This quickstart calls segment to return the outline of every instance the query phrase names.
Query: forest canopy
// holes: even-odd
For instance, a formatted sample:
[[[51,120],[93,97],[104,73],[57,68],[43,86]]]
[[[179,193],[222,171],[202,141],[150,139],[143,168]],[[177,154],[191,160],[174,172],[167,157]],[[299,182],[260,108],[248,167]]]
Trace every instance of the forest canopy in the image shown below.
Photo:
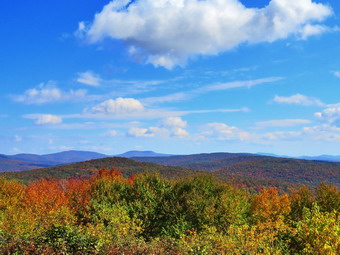
[[[340,193],[337,187],[322,183],[314,189],[302,186],[287,193],[279,192],[277,188],[265,188],[256,193],[251,193],[245,188],[223,183],[210,175],[198,174],[177,179],[167,179],[154,172],[146,172],[124,178],[120,171],[103,169],[89,179],[40,179],[25,185],[13,180],[0,179],[0,254],[7,254],[335,254],[340,254],[340,225],[339,221]]]

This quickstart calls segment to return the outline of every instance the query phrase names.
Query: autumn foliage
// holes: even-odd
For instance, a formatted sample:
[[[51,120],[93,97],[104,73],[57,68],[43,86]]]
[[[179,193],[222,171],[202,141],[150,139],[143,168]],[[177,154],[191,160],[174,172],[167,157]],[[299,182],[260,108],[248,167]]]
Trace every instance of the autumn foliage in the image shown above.
[[[313,190],[303,186],[288,193],[283,193],[275,188],[264,189],[256,193],[250,193],[247,189],[220,182],[210,175],[196,175],[175,180],[165,179],[154,173],[144,173],[125,178],[119,171],[102,169],[90,178],[61,180],[55,179],[42,179],[31,183],[27,186],[11,180],[0,179],[0,254],[255,254],[324,254],[335,255],[340,253],[340,227],[339,212],[340,194],[337,187],[321,184]]]

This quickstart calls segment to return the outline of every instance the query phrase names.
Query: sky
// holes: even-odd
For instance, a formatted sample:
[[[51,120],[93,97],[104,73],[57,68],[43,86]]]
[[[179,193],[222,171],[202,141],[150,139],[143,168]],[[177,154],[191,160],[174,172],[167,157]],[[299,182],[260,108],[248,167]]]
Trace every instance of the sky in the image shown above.
[[[112,155],[131,150],[151,150],[162,153],[181,154],[224,152],[274,153],[280,155],[298,156],[303,155],[340,154],[340,2],[319,0],[137,0],[56,1],[30,0],[21,1],[1,0],[0,8],[0,154],[30,153],[45,154],[68,150],[94,151]]]

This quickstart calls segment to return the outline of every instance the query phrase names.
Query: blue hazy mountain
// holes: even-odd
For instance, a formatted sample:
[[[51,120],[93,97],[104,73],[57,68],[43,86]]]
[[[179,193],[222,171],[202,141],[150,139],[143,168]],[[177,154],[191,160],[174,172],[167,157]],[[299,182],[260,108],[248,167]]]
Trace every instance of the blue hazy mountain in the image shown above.
[[[139,157],[164,157],[173,156],[169,154],[164,154],[158,153],[151,151],[129,151],[122,154],[116,155],[118,157],[124,157],[128,158]]]

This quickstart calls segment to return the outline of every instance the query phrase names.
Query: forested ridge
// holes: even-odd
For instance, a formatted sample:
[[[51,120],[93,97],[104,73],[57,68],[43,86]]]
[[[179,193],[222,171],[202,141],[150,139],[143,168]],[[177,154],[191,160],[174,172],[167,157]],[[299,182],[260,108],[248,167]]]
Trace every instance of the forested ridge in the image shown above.
[[[147,171],[152,172],[158,172],[161,176],[174,179],[192,175],[199,173],[205,173],[209,175],[212,175],[224,182],[231,183],[237,185],[244,185],[253,190],[257,190],[263,187],[269,187],[273,186],[286,191],[290,188],[298,186],[298,184],[273,178],[249,176],[247,176],[242,173],[234,174],[236,173],[211,172],[207,172],[203,170],[198,170],[173,166],[167,166],[146,162],[141,162],[127,158],[117,157],[107,157],[109,158],[98,159],[64,165],[45,168],[41,168],[27,171],[13,172],[0,173],[0,176],[9,179],[15,179],[26,184],[32,181],[44,178],[66,179],[71,178],[89,178],[98,172],[101,168],[114,168],[122,173],[126,178],[132,174],[136,174]]]
[[[221,174],[232,175],[241,175],[245,177],[274,179],[287,182],[312,186],[316,186],[321,182],[330,183],[340,187],[340,163],[307,160],[288,158],[284,158],[242,153],[211,153],[207,154],[199,154],[163,157],[136,157],[132,159],[143,162],[150,162],[170,166],[174,166],[209,171]]]
[[[250,193],[246,187],[237,187],[217,180],[214,176],[200,173],[175,179],[164,178],[155,172],[146,172],[124,177],[120,171],[102,169],[90,178],[50,179],[39,179],[26,185],[13,180],[0,179],[0,254],[7,254],[321,254],[340,254],[340,223],[339,219],[340,193],[336,186],[321,184],[314,188],[302,186],[287,193],[279,192],[277,188],[265,188],[255,193]]]

